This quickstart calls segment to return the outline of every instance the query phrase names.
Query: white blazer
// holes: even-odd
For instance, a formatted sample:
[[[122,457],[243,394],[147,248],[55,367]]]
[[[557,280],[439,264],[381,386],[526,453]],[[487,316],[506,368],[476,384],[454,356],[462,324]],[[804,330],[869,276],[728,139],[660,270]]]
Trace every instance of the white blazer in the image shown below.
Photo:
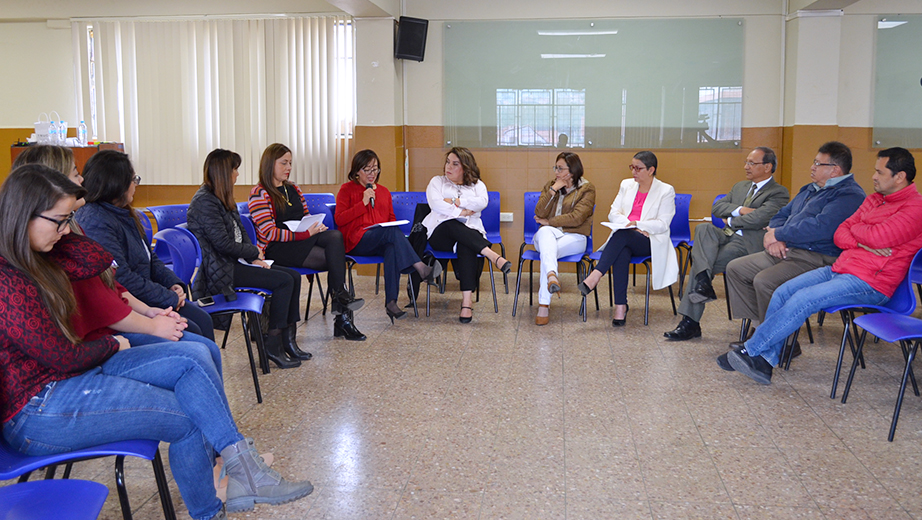
[[[462,210],[467,209],[475,213],[467,218],[465,226],[477,230],[486,238],[486,232],[481,220],[481,212],[488,205],[489,197],[485,184],[479,180],[472,186],[457,185],[452,182],[444,175],[439,175],[431,179],[426,191],[427,199],[431,212],[424,219],[422,223],[427,229],[427,236],[430,237],[437,226],[445,221],[459,217]],[[459,207],[445,201],[445,199],[459,198]]]
[[[649,232],[652,266],[652,288],[659,290],[674,283],[678,280],[679,269],[676,254],[670,238],[670,227],[675,211],[675,192],[673,187],[654,178],[649,192],[643,206],[640,218],[637,222],[637,229]],[[639,184],[631,178],[622,181],[618,194],[612,204],[608,219],[614,226],[613,232],[628,227],[629,218],[636,195],[639,189]],[[611,234],[599,250],[603,250],[611,238]]]

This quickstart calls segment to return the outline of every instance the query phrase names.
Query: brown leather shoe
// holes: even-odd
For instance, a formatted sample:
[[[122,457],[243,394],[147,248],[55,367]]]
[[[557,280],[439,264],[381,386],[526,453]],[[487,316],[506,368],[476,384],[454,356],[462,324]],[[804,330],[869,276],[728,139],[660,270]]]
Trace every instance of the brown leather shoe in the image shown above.
[[[541,326],[545,325],[549,323],[549,316],[536,316],[535,320],[535,324],[539,326]],[[549,305],[539,304],[539,309],[542,308],[549,308]]]

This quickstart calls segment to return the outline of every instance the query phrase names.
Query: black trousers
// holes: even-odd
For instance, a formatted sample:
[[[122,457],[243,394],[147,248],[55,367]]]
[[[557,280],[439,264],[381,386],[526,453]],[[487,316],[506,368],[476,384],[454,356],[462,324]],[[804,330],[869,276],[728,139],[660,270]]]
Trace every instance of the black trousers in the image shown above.
[[[350,253],[361,256],[382,256],[384,260],[384,272],[386,301],[396,301],[399,293],[399,282],[401,273],[415,272],[413,265],[420,260],[412,246],[398,226],[373,228],[366,231],[359,242]]]
[[[627,304],[627,289],[629,277],[629,269],[631,257],[640,257],[651,256],[650,239],[635,229],[622,229],[613,233],[602,254],[595,268],[604,274],[611,268],[614,291],[614,302],[618,305]]]
[[[440,223],[429,238],[429,244],[434,250],[449,252],[456,248],[457,259],[453,261],[456,274],[460,281],[460,287],[462,291],[474,291],[477,287],[482,269],[477,257],[481,250],[492,245],[479,231],[469,228],[458,220],[453,219]]]
[[[327,230],[312,236],[304,240],[288,242],[270,242],[266,249],[265,256],[284,266],[293,267],[304,267],[320,271],[326,270],[328,274],[328,288],[335,293],[345,289],[345,253],[342,233],[337,230]]]
[[[236,263],[234,267],[234,287],[249,287],[265,289],[273,292],[270,300],[268,321],[270,329],[281,329],[300,320],[299,305],[300,301],[301,275],[294,270],[275,264],[269,269]]]

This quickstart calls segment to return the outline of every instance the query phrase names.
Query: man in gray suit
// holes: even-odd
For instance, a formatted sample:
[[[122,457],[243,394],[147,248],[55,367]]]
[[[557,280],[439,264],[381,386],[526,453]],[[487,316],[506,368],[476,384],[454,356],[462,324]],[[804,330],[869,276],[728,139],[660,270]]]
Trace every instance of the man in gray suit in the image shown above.
[[[762,251],[765,228],[771,219],[790,199],[788,190],[774,181],[773,177],[777,164],[777,157],[773,150],[767,147],[759,147],[749,152],[745,166],[747,180],[736,183],[726,197],[714,203],[712,213],[726,224],[723,229],[707,223],[698,225],[695,230],[694,244],[691,252],[692,264],[689,290],[682,299],[678,311],[684,317],[675,329],[663,334],[668,340],[683,341],[701,336],[700,320],[707,302],[715,300],[716,296],[711,282],[715,274],[724,272],[728,263],[733,259]]]

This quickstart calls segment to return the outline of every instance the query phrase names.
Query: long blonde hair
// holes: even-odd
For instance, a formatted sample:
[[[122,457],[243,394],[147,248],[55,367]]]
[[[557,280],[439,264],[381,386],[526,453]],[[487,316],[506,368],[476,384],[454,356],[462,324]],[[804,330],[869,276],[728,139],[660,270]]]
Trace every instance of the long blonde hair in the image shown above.
[[[62,268],[43,253],[32,250],[28,229],[30,221],[52,208],[63,198],[69,196],[80,198],[85,194],[84,188],[72,182],[60,172],[39,164],[26,164],[14,170],[0,188],[0,255],[11,265],[23,273],[35,283],[46,307],[56,325],[70,341],[76,344],[81,342],[69,320],[76,310],[76,303],[70,280]]]

